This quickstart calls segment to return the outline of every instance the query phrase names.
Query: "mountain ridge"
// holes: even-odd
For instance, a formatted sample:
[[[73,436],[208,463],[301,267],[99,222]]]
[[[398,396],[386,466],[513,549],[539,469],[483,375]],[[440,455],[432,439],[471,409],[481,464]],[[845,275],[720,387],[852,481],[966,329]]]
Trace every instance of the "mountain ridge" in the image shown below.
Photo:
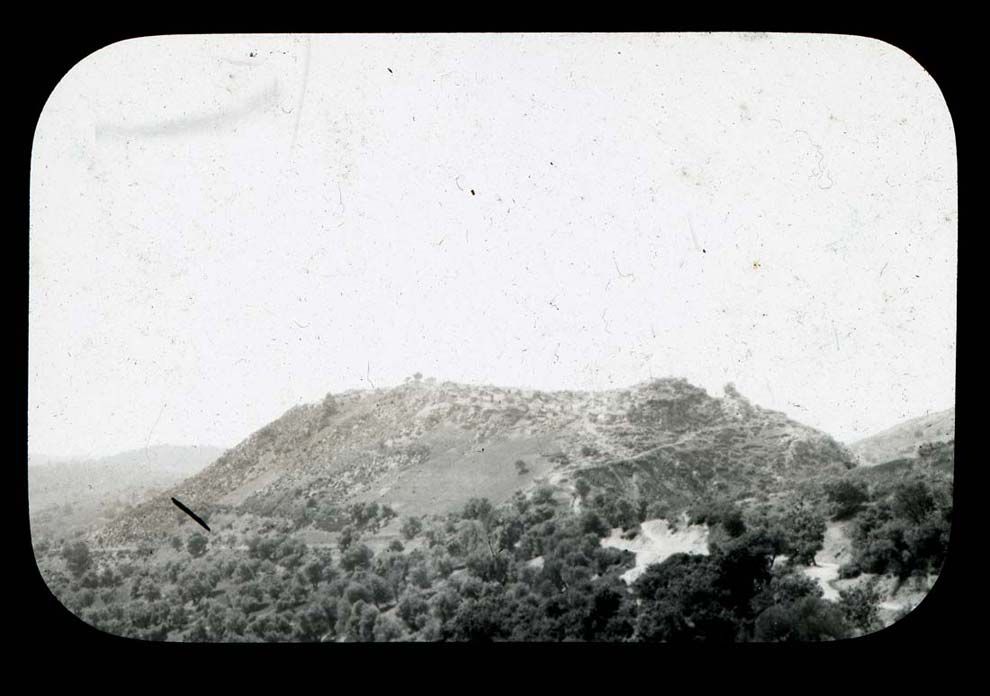
[[[899,459],[917,458],[919,446],[926,443],[954,442],[955,428],[955,407],[909,419],[847,445],[862,465],[872,466]]]

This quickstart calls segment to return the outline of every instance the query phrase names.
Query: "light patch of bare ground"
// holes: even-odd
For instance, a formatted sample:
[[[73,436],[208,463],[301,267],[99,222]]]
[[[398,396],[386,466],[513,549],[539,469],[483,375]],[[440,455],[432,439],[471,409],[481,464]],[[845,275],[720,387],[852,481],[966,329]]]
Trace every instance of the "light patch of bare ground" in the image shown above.
[[[816,581],[822,589],[824,598],[831,601],[839,601],[839,588],[835,585],[839,578],[839,567],[848,560],[850,555],[849,522],[833,522],[827,523],[823,547],[815,556],[815,565],[803,568],[803,574]]]
[[[636,554],[636,565],[621,576],[624,581],[631,584],[652,564],[659,563],[677,553],[708,555],[708,525],[690,525],[684,518],[674,531],[666,519],[653,519],[642,522],[639,533],[633,539],[624,539],[622,529],[613,529],[610,536],[601,541],[602,546],[626,550]]]

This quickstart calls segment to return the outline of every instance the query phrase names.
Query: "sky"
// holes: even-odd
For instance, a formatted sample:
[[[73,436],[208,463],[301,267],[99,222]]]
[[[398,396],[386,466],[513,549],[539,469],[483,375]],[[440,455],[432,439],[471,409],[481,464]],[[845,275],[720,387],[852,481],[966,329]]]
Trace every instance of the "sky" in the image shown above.
[[[728,381],[752,401],[848,441],[954,404],[957,235],[956,148],[951,118],[937,84],[912,57],[890,44],[853,35],[717,34],[227,35],[145,37],[112,44],[86,57],[61,79],[42,111],[33,146],[30,201],[29,452],[57,456],[97,456],[164,443],[231,447],[296,404],[318,401],[329,392],[397,385],[416,372],[441,380],[542,389],[610,389],[665,376],[683,377],[717,396]]]

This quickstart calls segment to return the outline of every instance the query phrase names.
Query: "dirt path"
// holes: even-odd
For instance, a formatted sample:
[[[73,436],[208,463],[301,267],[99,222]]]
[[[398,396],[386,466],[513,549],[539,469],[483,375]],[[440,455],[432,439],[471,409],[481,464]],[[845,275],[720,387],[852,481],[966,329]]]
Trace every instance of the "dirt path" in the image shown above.
[[[816,566],[807,567],[803,569],[804,574],[817,582],[823,591],[823,595],[826,600],[835,601],[839,600],[839,592],[832,584],[838,577],[839,564],[833,563],[820,563],[816,561]]]
[[[848,522],[830,522],[827,523],[823,547],[815,556],[815,565],[803,569],[804,574],[817,582],[822,589],[824,598],[831,601],[837,601],[839,597],[839,590],[833,584],[839,577],[839,567],[848,560],[850,543],[848,536]]]

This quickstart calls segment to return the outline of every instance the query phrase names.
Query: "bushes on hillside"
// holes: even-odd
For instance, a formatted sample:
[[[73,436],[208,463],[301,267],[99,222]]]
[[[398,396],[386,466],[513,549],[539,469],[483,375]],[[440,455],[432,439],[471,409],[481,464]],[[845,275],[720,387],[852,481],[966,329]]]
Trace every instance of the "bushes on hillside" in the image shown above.
[[[789,641],[812,642],[841,639],[849,636],[850,631],[844,620],[842,613],[836,606],[819,598],[807,596],[795,601],[774,605],[768,608],[757,617],[754,629],[754,639],[761,642],[772,642]]]
[[[694,506],[688,511],[688,519],[691,524],[705,524],[709,526],[721,525],[730,537],[737,537],[745,531],[745,526],[741,510],[730,502],[723,500],[709,500]]]
[[[351,571],[368,568],[374,555],[371,549],[365,544],[361,544],[348,548],[342,555],[340,561],[340,565],[344,570]]]
[[[780,521],[784,544],[783,552],[789,556],[791,561],[803,565],[814,565],[815,554],[823,548],[826,523],[823,517],[810,505],[800,503],[792,506],[785,512]]]
[[[417,517],[407,517],[404,521],[400,529],[401,534],[408,540],[414,539],[422,530],[423,525],[421,520]]]
[[[867,483],[860,481],[854,481],[847,478],[843,478],[838,480],[827,482],[824,486],[825,495],[832,507],[832,517],[838,521],[848,519],[858,513],[870,499]]]
[[[853,559],[842,570],[843,576],[852,576],[860,572],[895,575],[902,580],[914,575],[937,573],[941,567],[947,552],[951,525],[951,494],[947,486],[915,479],[900,483],[885,497],[873,502],[857,517],[853,532]]]
[[[205,536],[198,532],[194,532],[189,538],[187,542],[187,550],[191,556],[195,558],[201,556],[206,552],[207,544],[207,540]]]
[[[306,546],[282,524],[248,535],[246,555],[214,539],[210,552],[160,563],[140,558],[116,566],[110,578],[79,559],[57,581],[74,609],[112,633],[172,640],[635,640],[658,641],[820,640],[865,631],[874,624],[878,598],[867,589],[844,592],[839,603],[825,602],[819,586],[791,564],[773,564],[778,555],[786,552],[798,563],[812,559],[821,542],[825,520],[811,503],[745,511],[721,499],[693,507],[690,519],[710,526],[709,555],[678,554],[647,568],[632,587],[619,579],[636,560],[632,553],[600,545],[613,527],[633,528],[665,502],[589,488],[577,514],[546,487],[498,506],[485,499],[470,499],[457,514],[404,519],[400,531],[405,539],[422,538],[424,543],[391,545],[376,552],[360,541],[360,529],[373,529],[393,515],[383,506],[366,504],[335,509],[351,539],[345,539],[333,564],[326,550]],[[893,567],[895,556],[916,563],[937,556],[944,544],[942,523],[947,521],[946,494],[926,478],[919,487],[913,479],[900,488],[874,485],[877,494],[853,515],[854,560],[869,569]]]
[[[857,587],[841,590],[838,605],[847,624],[859,633],[863,634],[878,630],[883,626],[880,620],[878,606],[881,601],[881,594],[877,591],[875,581]]]
[[[77,577],[81,576],[92,566],[92,557],[88,545],[82,541],[76,541],[71,543],[66,544],[62,549],[61,555],[65,562],[67,567],[72,574]]]

